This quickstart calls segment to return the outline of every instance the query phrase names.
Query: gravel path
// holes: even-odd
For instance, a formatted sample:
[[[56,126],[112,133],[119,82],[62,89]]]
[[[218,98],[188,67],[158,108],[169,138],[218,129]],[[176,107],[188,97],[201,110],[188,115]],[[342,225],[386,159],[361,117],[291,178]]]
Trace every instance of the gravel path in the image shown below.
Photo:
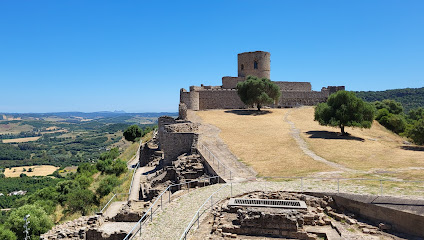
[[[215,192],[221,188],[221,190],[212,197],[213,204],[223,199],[233,196],[254,191],[290,191],[321,192],[336,192],[338,191],[348,193],[371,194],[380,194],[380,186],[378,180],[375,185],[358,185],[362,182],[357,182],[345,180],[340,180],[338,187],[337,180],[330,180],[292,179],[279,182],[253,181],[240,182],[231,184],[218,184],[197,189],[176,199],[169,204],[164,205],[163,210],[158,209],[153,216],[153,221],[148,220],[142,229],[142,235],[137,234],[136,239],[170,239],[179,239],[182,234],[202,204]],[[389,184],[384,188],[385,194],[389,193],[393,196],[402,196],[397,188],[388,189]],[[424,187],[421,187],[421,192],[412,191],[411,194],[416,196],[407,196],[410,198],[423,199]],[[200,212],[202,213],[210,210],[210,200],[208,200]],[[197,221],[194,221],[192,232],[197,228]],[[201,215],[200,222],[206,215]]]
[[[103,214],[103,215],[106,219],[114,217],[119,211],[122,207],[123,206],[128,202],[126,201],[117,201],[112,203],[111,203]]]
[[[284,119],[290,126],[291,130],[291,134],[292,136],[295,140],[301,150],[307,155],[313,159],[317,161],[321,162],[330,166],[337,169],[348,172],[357,172],[356,170],[348,168],[340,164],[335,163],[327,160],[317,155],[311,150],[308,148],[307,144],[304,139],[301,138],[300,134],[300,130],[296,127],[294,123],[288,119],[288,117],[292,110],[290,110],[285,114]]]

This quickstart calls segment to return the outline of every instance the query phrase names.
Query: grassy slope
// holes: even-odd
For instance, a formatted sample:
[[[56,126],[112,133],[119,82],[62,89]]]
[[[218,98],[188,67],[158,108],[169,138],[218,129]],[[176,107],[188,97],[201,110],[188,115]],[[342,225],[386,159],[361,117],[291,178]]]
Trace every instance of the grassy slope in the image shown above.
[[[204,122],[214,125],[221,129],[220,136],[234,154],[245,163],[252,167],[262,176],[290,176],[305,175],[309,173],[320,171],[328,171],[333,169],[326,165],[315,161],[304,154],[298,147],[294,139],[291,137],[289,124],[284,121],[284,115],[289,109],[272,109],[272,113],[268,114],[255,116],[251,115],[240,115],[228,113],[224,110],[201,111],[197,112]]]
[[[220,136],[229,147],[232,152],[246,163],[252,166],[260,175],[273,176],[282,176],[305,175],[315,172],[335,170],[326,165],[316,162],[302,152],[297,145],[290,134],[290,127],[283,119],[284,114],[290,111],[288,119],[295,123],[296,127],[301,130],[301,136],[307,143],[310,149],[320,156],[330,161],[336,162],[351,168],[366,171],[380,171],[392,172],[387,175],[408,179],[419,179],[423,177],[424,171],[420,169],[412,169],[418,167],[424,167],[424,151],[405,150],[403,143],[404,139],[394,134],[375,122],[371,129],[358,129],[346,128],[347,132],[352,134],[351,139],[340,138],[337,134],[340,130],[336,128],[321,126],[313,120],[313,107],[304,107],[297,109],[272,109],[270,114],[255,116],[238,115],[221,110],[203,111],[196,112],[205,122],[212,124],[221,129]]]

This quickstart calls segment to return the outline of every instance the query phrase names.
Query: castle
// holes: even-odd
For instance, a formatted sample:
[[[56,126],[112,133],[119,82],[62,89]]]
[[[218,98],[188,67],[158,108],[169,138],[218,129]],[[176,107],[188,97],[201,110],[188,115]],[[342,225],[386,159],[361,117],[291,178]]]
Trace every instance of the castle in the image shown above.
[[[180,103],[184,103],[188,109],[195,110],[218,109],[238,109],[247,107],[240,99],[237,93],[236,87],[238,82],[245,81],[246,77],[250,75],[262,78],[266,78],[270,79],[270,52],[257,51],[255,52],[246,52],[238,54],[238,77],[232,77],[226,76],[222,78],[222,85],[220,86],[190,86],[189,92],[183,88],[180,91]],[[330,94],[340,90],[345,90],[345,86],[332,86],[324,87],[319,91],[312,91],[311,82],[301,82],[273,81],[280,89],[282,93],[280,98],[277,103],[270,107],[292,107],[304,105],[315,105],[321,102],[325,102]]]

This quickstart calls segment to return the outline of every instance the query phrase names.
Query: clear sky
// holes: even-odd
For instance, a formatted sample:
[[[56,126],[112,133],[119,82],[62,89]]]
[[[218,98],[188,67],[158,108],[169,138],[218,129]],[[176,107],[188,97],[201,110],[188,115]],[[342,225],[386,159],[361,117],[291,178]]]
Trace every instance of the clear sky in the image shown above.
[[[30,112],[123,110],[128,112],[177,111],[179,98],[179,88],[203,84],[220,86],[222,76],[237,76],[237,53],[260,50],[271,52],[271,79],[277,81],[311,81],[314,91],[329,85],[345,85],[348,90],[381,90],[424,86],[424,1],[379,1],[375,0],[353,1],[294,0],[268,1],[103,1],[51,0],[53,1],[0,1],[0,112]]]

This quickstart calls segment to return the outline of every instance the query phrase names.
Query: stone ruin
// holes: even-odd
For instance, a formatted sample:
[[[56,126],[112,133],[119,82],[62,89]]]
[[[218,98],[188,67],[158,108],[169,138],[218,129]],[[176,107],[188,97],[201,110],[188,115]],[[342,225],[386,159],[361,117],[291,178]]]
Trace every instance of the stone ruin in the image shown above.
[[[342,207],[337,205],[330,196],[317,197],[310,195],[299,193],[277,191],[279,192],[268,192],[258,191],[238,196],[236,198],[251,199],[274,199],[304,201],[307,207],[306,209],[293,209],[273,207],[257,206],[240,206],[230,204],[231,199],[227,199],[222,201],[214,207],[212,213],[206,216],[199,228],[190,238],[195,240],[206,239],[296,239],[311,240],[326,239],[330,240],[339,239],[415,239],[408,235],[394,232],[390,224],[385,223],[381,223],[376,226],[364,219],[362,219]]]
[[[150,201],[171,184],[176,184],[192,180],[205,178],[212,175],[205,166],[205,162],[202,158],[197,149],[197,141],[198,137],[197,132],[199,124],[187,121],[164,116],[159,118],[158,123],[158,135],[150,141],[142,145],[140,151],[140,166],[148,166],[155,167],[152,174],[149,174],[146,181],[140,185],[140,195],[139,199],[145,201]],[[204,186],[211,184],[210,180],[205,180],[191,183],[189,187]],[[181,186],[171,189],[174,192],[186,186]]]
[[[46,240],[69,239],[86,239],[86,233],[95,229],[103,223],[104,219],[99,216],[84,216],[79,218],[72,221],[67,222],[63,224],[54,226],[50,231],[40,236],[40,240]]]
[[[197,150],[197,144],[198,136],[197,132],[199,125],[185,120],[184,109],[184,105],[180,106],[180,119],[165,116],[158,119],[158,132],[151,140],[142,144],[140,148],[139,163],[140,167],[146,167],[152,169],[145,173],[143,181],[133,184],[140,184],[138,200],[126,202],[113,217],[108,217],[100,215],[89,217],[84,217],[56,226],[47,233],[41,236],[41,240],[72,239],[84,239],[115,240],[122,239],[126,236],[127,232],[123,231],[119,231],[112,233],[106,233],[101,230],[101,225],[108,222],[137,222],[144,214],[146,210],[155,198],[159,194],[170,185],[197,179],[202,179],[215,174],[208,171],[204,160]],[[206,186],[218,182],[217,178],[216,180],[202,180],[188,184],[190,185],[182,185],[171,188],[172,193],[189,188]]]

